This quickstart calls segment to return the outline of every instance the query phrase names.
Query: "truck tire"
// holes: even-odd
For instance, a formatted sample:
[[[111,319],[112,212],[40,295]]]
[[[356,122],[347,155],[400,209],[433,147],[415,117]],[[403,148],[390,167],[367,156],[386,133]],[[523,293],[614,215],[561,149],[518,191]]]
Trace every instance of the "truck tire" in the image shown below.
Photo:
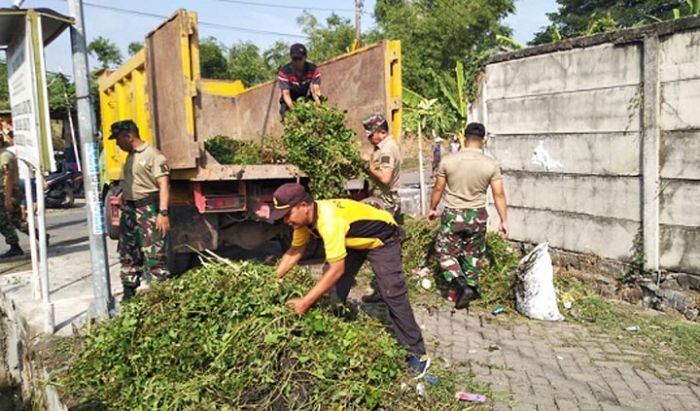
[[[323,247],[323,241],[319,239],[312,238],[310,242],[306,247],[302,261],[322,259],[325,258],[325,251]],[[281,251],[284,254],[291,246],[291,231],[289,235],[283,235],[277,238],[280,245]]]
[[[170,273],[172,277],[178,276],[189,270],[191,268],[193,261],[194,253],[189,252],[183,253],[177,253],[171,252],[168,256],[168,268]]]

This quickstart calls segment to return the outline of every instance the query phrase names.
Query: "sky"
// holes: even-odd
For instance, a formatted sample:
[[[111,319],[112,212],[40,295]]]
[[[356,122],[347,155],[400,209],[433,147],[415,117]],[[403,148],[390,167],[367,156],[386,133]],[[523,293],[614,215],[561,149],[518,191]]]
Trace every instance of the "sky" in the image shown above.
[[[240,41],[250,41],[264,49],[279,39],[288,42],[303,41],[303,35],[295,20],[305,9],[322,21],[333,11],[342,16],[354,21],[354,0],[139,0],[84,0],[84,9],[88,41],[100,35],[114,41],[121,50],[125,60],[128,56],[127,49],[128,44],[135,41],[141,42],[147,33],[154,29],[164,18],[125,13],[98,7],[116,8],[169,17],[178,7],[197,12],[200,24],[200,38],[213,36],[227,46]],[[514,31],[514,38],[523,43],[530,41],[536,31],[548,24],[546,13],[556,10],[556,0],[516,0],[516,13],[507,18],[506,22]],[[72,74],[70,52],[70,40],[68,30],[45,49],[48,71],[61,71],[68,75]],[[65,0],[25,0],[23,8],[50,8],[67,15],[67,4]],[[372,14],[376,0],[364,0],[364,13],[362,17],[363,31],[374,26]],[[12,0],[0,0],[0,7],[10,7]],[[90,59],[91,68],[96,67],[96,60]]]

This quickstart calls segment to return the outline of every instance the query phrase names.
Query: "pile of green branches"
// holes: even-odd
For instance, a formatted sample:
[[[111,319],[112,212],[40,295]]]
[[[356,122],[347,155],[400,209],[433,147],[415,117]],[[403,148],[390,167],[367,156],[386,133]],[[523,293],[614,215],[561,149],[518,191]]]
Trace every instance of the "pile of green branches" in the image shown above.
[[[303,271],[292,272],[282,283],[277,281],[273,268],[257,264],[224,262],[205,265],[174,280],[158,285],[125,305],[119,316],[88,331],[67,369],[51,381],[71,406],[89,409],[130,410],[257,410],[370,409],[458,409],[461,405],[453,399],[455,390],[469,389],[469,380],[459,380],[438,363],[432,370],[443,381],[437,386],[429,386],[426,397],[416,395],[415,382],[405,369],[405,352],[386,331],[383,324],[361,313],[357,316],[339,315],[337,308],[324,301],[302,317],[292,312],[284,305],[288,299],[300,296],[313,283],[310,275]]]
[[[362,174],[362,167],[360,159],[359,145],[354,131],[346,126],[345,116],[343,112],[324,103],[318,105],[311,102],[297,102],[294,107],[285,117],[283,139],[288,151],[287,158],[289,162],[299,167],[309,178],[309,188],[317,199],[339,198],[347,196],[347,181]]]
[[[519,263],[520,255],[507,240],[502,239],[496,232],[489,232],[486,237],[486,249],[480,273],[479,292],[482,297],[473,304],[488,308],[500,304],[513,309],[515,305],[514,287],[516,269]],[[450,287],[443,278],[441,269],[434,250],[435,239],[439,228],[439,223],[430,224],[424,219],[407,219],[404,227],[406,231],[406,238],[403,244],[402,258],[405,272],[410,275],[421,269],[426,268],[433,273],[436,281],[444,289]]]
[[[219,135],[205,141],[204,145],[207,152],[213,156],[219,163],[227,165],[238,164],[260,164],[262,163],[260,146],[250,141],[234,140],[227,136]]]

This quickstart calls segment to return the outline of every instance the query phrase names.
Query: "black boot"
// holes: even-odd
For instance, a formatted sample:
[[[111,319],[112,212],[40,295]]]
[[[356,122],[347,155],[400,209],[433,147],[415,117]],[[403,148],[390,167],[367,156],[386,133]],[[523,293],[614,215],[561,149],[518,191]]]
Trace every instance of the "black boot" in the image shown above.
[[[465,278],[460,276],[452,280],[452,286],[455,290],[457,294],[457,299],[455,303],[455,309],[468,309],[470,302],[474,300],[479,298],[478,291],[477,293],[476,289],[468,285]]]
[[[121,301],[122,303],[126,302],[131,299],[136,295],[136,291],[137,287],[130,286],[124,285],[123,288],[123,295]]]
[[[25,255],[19,244],[11,244],[9,250],[0,256],[0,258],[7,258]]]
[[[383,300],[381,296],[377,290],[373,290],[372,294],[366,295],[361,297],[362,302],[367,303],[378,303],[383,301]]]

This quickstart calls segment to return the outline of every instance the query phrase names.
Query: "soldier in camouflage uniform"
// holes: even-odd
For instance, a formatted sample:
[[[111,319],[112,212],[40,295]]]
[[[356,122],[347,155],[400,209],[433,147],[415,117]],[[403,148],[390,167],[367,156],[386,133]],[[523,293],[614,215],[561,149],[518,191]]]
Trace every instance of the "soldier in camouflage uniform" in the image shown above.
[[[507,237],[508,233],[507,214],[507,207],[501,172],[498,163],[493,159],[483,154],[485,127],[479,123],[470,123],[465,130],[465,147],[459,152],[445,156],[440,163],[431,199],[431,207],[428,218],[431,222],[438,217],[437,207],[445,191],[445,207],[442,217],[442,222],[435,243],[435,250],[446,280],[450,282],[457,294],[456,309],[468,308],[470,302],[478,297],[479,268],[486,246],[485,238],[488,218],[486,207],[486,191],[491,187],[495,205],[501,221],[499,229],[502,236]]]
[[[13,153],[7,149],[7,144],[3,138],[0,142],[0,191],[2,199],[0,202],[0,232],[5,237],[6,243],[10,246],[9,250],[0,256],[0,258],[8,258],[25,254],[19,245],[19,241],[16,230],[17,228],[27,234],[26,226],[22,224],[21,211],[19,205],[23,195],[23,191],[19,183],[18,163],[17,159]]]
[[[401,161],[401,155],[400,150],[393,137],[389,134],[387,121],[382,113],[373,113],[362,122],[367,136],[374,149],[370,156],[363,155],[363,160],[366,165],[366,170],[373,180],[374,185],[373,195],[382,201],[384,210],[389,212],[400,225],[403,221],[400,200],[398,192]],[[369,303],[381,301],[381,295],[377,292],[378,286],[373,279],[371,286],[375,290],[372,294],[364,296],[362,300]]]
[[[398,193],[401,159],[400,150],[393,137],[389,134],[387,121],[381,113],[374,113],[366,118],[362,123],[370,142],[375,148],[370,156],[363,155],[367,171],[373,180],[375,189],[373,194],[383,202],[385,211],[390,212],[398,222],[401,214],[400,199]]]
[[[141,140],[136,124],[131,119],[112,123],[110,139],[116,139],[119,148],[129,153],[123,169],[123,186],[122,211],[119,228],[119,250],[121,266],[121,277],[124,289],[122,301],[126,301],[135,295],[144,271],[148,270],[159,281],[167,279],[170,275],[168,270],[167,259],[169,247],[168,234],[170,227],[168,212],[169,194],[169,167],[165,156],[154,147]]]

